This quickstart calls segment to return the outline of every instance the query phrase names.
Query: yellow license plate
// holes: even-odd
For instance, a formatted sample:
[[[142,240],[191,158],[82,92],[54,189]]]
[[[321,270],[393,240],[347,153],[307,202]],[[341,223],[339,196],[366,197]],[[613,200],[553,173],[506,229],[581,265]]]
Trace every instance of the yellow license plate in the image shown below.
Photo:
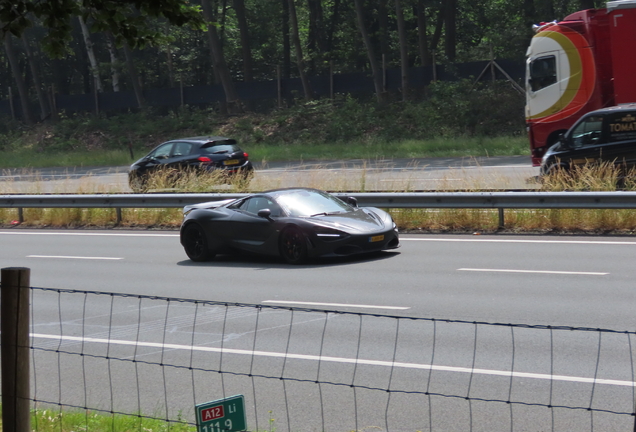
[[[229,165],[235,165],[239,164],[239,160],[235,159],[230,159],[225,161],[224,160],[224,165],[228,166]]]
[[[373,236],[369,238],[369,242],[378,242],[384,240],[384,235],[379,235],[377,236]]]

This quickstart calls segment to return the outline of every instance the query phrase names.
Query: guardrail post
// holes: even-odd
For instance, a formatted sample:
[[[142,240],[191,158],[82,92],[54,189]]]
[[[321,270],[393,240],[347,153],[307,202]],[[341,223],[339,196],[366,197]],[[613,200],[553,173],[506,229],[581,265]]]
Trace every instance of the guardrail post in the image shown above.
[[[505,227],[504,208],[500,208],[498,209],[499,217],[499,229],[503,229]]]
[[[1,273],[0,305],[1,357],[2,403],[2,429],[6,431],[23,432],[30,432],[30,397],[29,328],[30,268],[2,268]]]
[[[118,207],[116,209],[116,225],[120,225],[122,222],[122,208]]]
[[[21,225],[24,221],[24,215],[23,208],[21,207],[19,208],[18,209],[18,221]]]

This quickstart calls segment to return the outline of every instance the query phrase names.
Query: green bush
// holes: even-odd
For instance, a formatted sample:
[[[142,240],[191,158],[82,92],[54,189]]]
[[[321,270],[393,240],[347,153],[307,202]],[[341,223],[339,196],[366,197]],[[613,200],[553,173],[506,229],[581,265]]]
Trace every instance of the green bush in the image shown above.
[[[238,116],[225,117],[213,110],[187,107],[172,110],[146,109],[133,112],[95,115],[89,113],[68,115],[61,114],[59,120],[24,129],[19,123],[0,120],[0,149],[29,149],[41,153],[109,151],[113,150],[126,151],[131,144],[136,154],[144,153],[161,142],[179,137],[203,135],[217,135],[230,136],[248,147],[257,144],[265,146],[301,145],[305,148],[322,144],[351,143],[388,146],[393,143],[414,140],[435,141],[439,138],[446,139],[521,135],[523,128],[523,97],[506,82],[478,84],[466,81],[432,83],[420,97],[407,102],[397,101],[381,105],[374,101],[362,101],[352,96],[337,95],[336,100],[324,99],[298,103],[288,108],[276,109],[266,114],[248,113]]]

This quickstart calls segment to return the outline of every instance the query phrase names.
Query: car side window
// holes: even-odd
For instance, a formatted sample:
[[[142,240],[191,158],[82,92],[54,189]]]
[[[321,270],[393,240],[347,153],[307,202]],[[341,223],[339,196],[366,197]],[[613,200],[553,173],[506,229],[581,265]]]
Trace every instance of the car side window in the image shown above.
[[[160,146],[150,153],[149,156],[158,159],[167,159],[170,155],[173,145],[173,143],[168,143]]]
[[[277,217],[282,215],[282,211],[279,205],[273,201],[265,197],[253,197],[247,199],[240,204],[239,208],[244,211],[256,215],[261,209],[269,209],[271,212],[271,216]]]
[[[191,151],[192,147],[192,143],[182,142],[176,142],[172,151],[172,157],[176,157],[189,155]]]
[[[576,147],[590,146],[602,143],[602,134],[603,116],[590,116],[585,119],[576,126],[573,130],[571,136],[573,146]]]

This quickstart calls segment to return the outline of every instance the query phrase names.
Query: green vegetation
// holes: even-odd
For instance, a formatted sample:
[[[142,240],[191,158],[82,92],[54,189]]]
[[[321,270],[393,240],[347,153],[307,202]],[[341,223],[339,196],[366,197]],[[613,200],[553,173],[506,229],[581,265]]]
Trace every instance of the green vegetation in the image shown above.
[[[396,102],[386,105],[360,101],[350,97],[308,102],[265,114],[253,113],[229,117],[220,116],[213,110],[189,108],[162,113],[149,111],[104,116],[78,115],[26,129],[7,123],[0,125],[1,168],[29,168],[49,166],[108,166],[129,164],[131,148],[136,159],[159,143],[172,138],[209,134],[217,134],[236,138],[255,162],[298,160],[409,158],[433,156],[467,156],[528,154],[527,138],[523,132],[522,97],[503,83],[487,84],[473,90],[470,82],[436,83],[419,102]],[[506,210],[506,232],[528,232],[631,233],[636,231],[636,212],[629,210]],[[431,210],[419,209],[393,209],[392,213],[401,230],[420,232],[494,232],[498,230],[498,211],[466,209]],[[611,165],[581,167],[569,172],[558,172],[536,186],[543,191],[582,190],[636,190],[636,182],[630,180],[619,182],[619,174]],[[116,227],[115,209],[24,209],[25,226],[42,227]],[[157,177],[150,186],[155,192],[169,188],[177,192],[225,191],[230,192],[255,191],[281,187],[256,176],[251,182],[236,181],[226,186],[216,175],[205,177],[186,176],[171,184],[168,177]],[[181,209],[122,209],[121,227],[177,228],[182,220]],[[303,176],[303,185],[333,191],[356,190],[365,191],[365,169],[362,161],[356,178],[325,177],[314,171]],[[124,193],[128,191],[101,184],[90,177],[83,179],[76,193]],[[0,182],[0,193],[42,193],[44,182],[33,182],[31,190],[16,190],[10,181]],[[13,225],[17,218],[17,210],[0,208],[0,225]],[[475,185],[462,185],[462,190],[482,190],[477,180]]]
[[[64,117],[57,121],[30,127],[9,123],[0,124],[0,168],[33,168],[59,166],[105,166],[126,165],[165,140],[188,136],[221,135],[236,138],[254,162],[290,160],[361,159],[505,155],[530,154],[524,129],[523,112],[523,96],[504,83],[482,85],[475,89],[470,81],[442,82],[431,85],[418,102],[399,102],[383,105],[342,96],[333,101],[323,100],[300,103],[289,108],[277,109],[266,114],[250,113],[228,117],[220,115],[214,110],[188,107],[177,111],[160,112],[151,110],[98,116],[87,114]]]
[[[44,409],[31,411],[31,427],[34,431],[43,432],[74,432],[81,431],[104,432],[130,432],[134,431],[153,432],[191,432],[196,431],[196,427],[183,421],[167,421],[162,419],[120,414],[112,415],[98,412],[69,410],[61,411]],[[4,430],[0,421],[0,423],[0,431]]]
[[[581,210],[569,209],[537,210],[505,210],[505,232],[617,234],[632,234],[636,232],[636,210]],[[24,227],[146,228],[176,229],[180,226],[182,215],[181,209],[122,209],[122,222],[117,226],[115,209],[24,209]],[[479,233],[500,232],[498,210],[460,209],[391,209],[390,212],[402,232],[460,232]],[[636,191],[636,180],[620,180],[617,170],[608,165],[596,166],[591,165],[568,172],[557,172],[536,186],[543,191],[583,191],[596,190],[600,191],[625,190]],[[218,184],[218,180],[211,176],[203,179],[196,177],[179,179],[175,190],[181,192],[194,192],[209,191],[212,187],[221,192],[243,192],[247,190],[261,190],[268,188],[257,175],[249,185],[240,180],[228,185]],[[365,173],[361,171],[359,179],[340,179],[335,176],[320,177],[304,176],[305,186],[335,191],[352,190],[347,186],[351,180],[363,186]],[[95,184],[88,178],[83,181],[80,193],[119,193],[123,191],[114,190]],[[8,226],[17,224],[18,212],[14,209],[0,209],[0,225]],[[167,185],[162,183],[168,179],[158,177],[152,187],[158,190]],[[33,190],[26,193],[37,193],[40,186],[35,182]],[[0,193],[13,193],[7,189],[0,189]],[[481,191],[476,185],[472,191]]]

